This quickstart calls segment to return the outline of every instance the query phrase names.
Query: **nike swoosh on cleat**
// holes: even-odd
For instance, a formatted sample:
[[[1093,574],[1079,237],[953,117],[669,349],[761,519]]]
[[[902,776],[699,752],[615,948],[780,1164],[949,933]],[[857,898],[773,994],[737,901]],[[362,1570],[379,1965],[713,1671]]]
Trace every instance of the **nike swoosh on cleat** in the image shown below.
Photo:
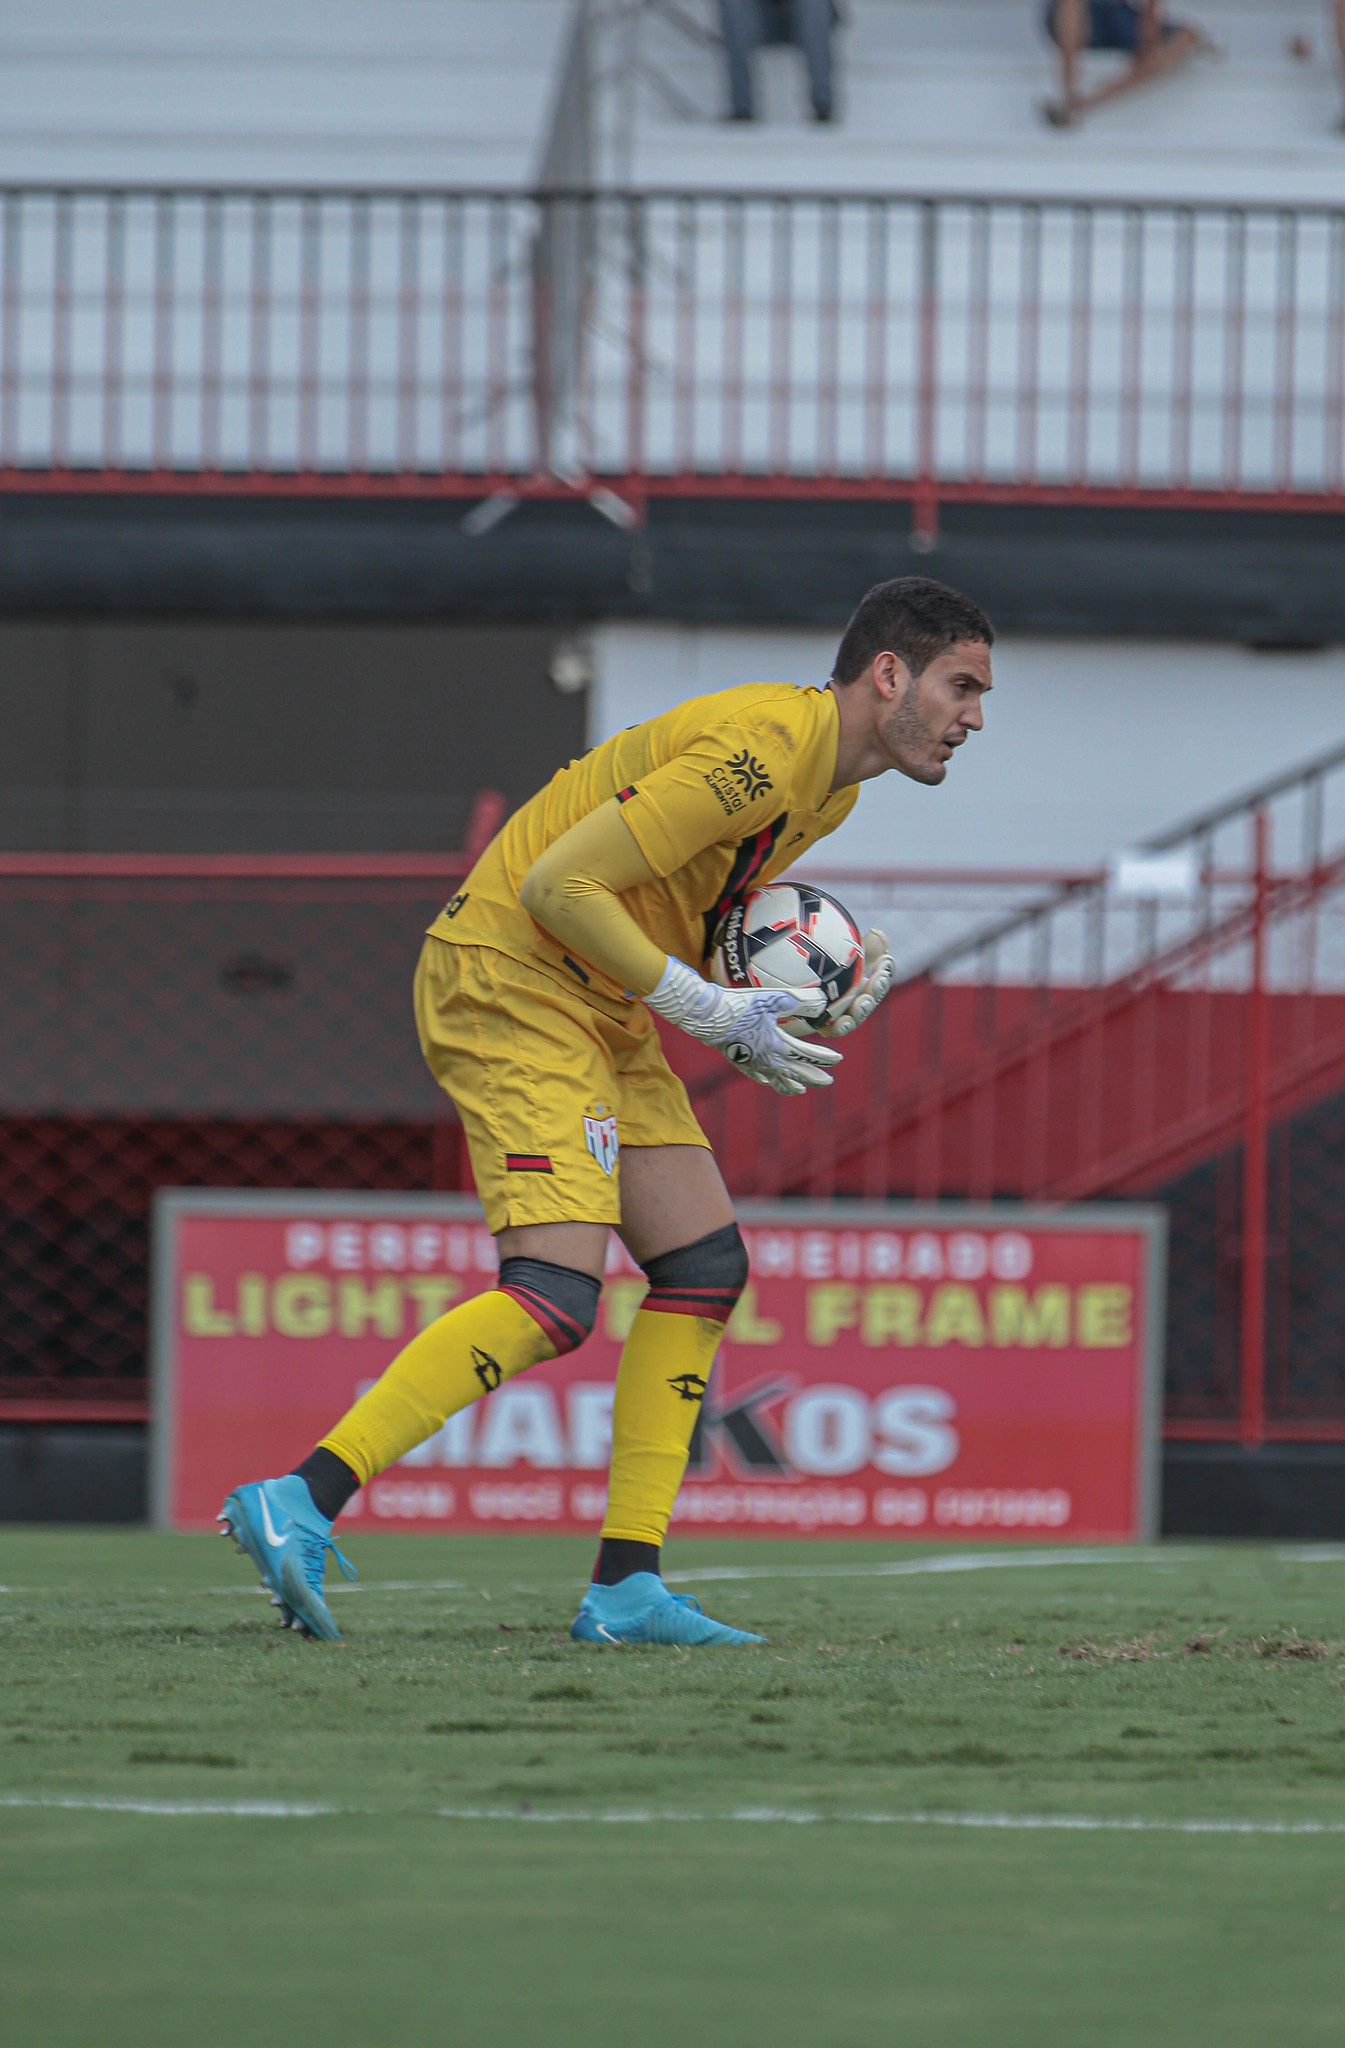
[[[283,1537],[275,1533],[273,1524],[271,1520],[264,1492],[258,1494],[264,1528],[264,1532],[267,1542],[273,1547],[280,1547],[284,1541]]]
[[[595,1622],[596,1631],[601,1638],[617,1646],[623,1646],[620,1639],[610,1632],[605,1625],[599,1622]]]

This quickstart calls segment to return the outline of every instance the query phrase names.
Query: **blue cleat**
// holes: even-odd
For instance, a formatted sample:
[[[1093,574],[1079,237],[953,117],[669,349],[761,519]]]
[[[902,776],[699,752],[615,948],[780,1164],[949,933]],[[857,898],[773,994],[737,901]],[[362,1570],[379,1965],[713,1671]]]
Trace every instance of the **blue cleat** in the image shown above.
[[[760,1643],[766,1639],[705,1617],[694,1597],[671,1593],[657,1574],[640,1571],[612,1586],[592,1584],[586,1593],[570,1632],[573,1640],[618,1646],[639,1644],[681,1646]]]
[[[331,1539],[332,1523],[318,1512],[304,1479],[294,1475],[242,1485],[229,1495],[218,1518],[223,1533],[233,1537],[236,1549],[250,1558],[282,1613],[282,1625],[328,1640],[339,1640],[341,1635],[322,1595],[326,1551],[331,1548],[345,1577],[352,1580],[358,1575]]]

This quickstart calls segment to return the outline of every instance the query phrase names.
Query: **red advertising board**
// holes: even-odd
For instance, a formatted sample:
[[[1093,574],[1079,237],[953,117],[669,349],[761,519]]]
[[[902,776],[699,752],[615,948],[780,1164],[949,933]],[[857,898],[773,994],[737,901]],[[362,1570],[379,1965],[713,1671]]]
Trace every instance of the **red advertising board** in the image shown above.
[[[1164,1242],[1162,1213],[1123,1205],[1051,1212],[995,1206],[749,1204],[740,1212],[753,1273],[718,1356],[672,1531],[927,1539],[1142,1540],[1155,1534]],[[474,1203],[462,1197],[166,1192],[157,1199],[154,1247],[154,1498],[161,1527],[208,1528],[233,1484],[291,1469],[417,1329],[492,1282],[496,1252]],[[500,1387],[372,1482],[345,1512],[362,1528],[431,1532],[519,1529],[596,1532],[603,1514],[613,1386],[622,1338],[644,1290],[643,1278],[614,1238],[597,1330],[587,1346]]]

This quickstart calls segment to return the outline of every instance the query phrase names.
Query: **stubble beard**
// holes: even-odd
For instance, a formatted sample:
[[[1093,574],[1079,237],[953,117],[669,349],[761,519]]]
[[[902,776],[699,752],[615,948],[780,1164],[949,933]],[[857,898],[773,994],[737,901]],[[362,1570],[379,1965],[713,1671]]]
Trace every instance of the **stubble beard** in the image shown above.
[[[936,757],[937,738],[921,714],[917,700],[917,681],[912,677],[901,698],[892,709],[883,727],[883,738],[900,772],[909,778],[930,786],[937,786],[946,778],[947,764]]]

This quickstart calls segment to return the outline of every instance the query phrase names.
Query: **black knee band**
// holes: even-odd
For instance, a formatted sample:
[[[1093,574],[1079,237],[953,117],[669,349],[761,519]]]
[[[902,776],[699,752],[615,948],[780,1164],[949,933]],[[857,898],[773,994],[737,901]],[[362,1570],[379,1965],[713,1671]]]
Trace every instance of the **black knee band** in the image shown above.
[[[727,1321],[748,1279],[748,1254],[736,1222],[646,1262],[643,1267],[651,1286],[641,1308],[666,1313],[694,1315],[721,1322]]]
[[[501,1262],[497,1287],[517,1302],[540,1326],[560,1356],[575,1349],[590,1335],[595,1323],[601,1283],[590,1275],[554,1263],[523,1257],[510,1257]]]

